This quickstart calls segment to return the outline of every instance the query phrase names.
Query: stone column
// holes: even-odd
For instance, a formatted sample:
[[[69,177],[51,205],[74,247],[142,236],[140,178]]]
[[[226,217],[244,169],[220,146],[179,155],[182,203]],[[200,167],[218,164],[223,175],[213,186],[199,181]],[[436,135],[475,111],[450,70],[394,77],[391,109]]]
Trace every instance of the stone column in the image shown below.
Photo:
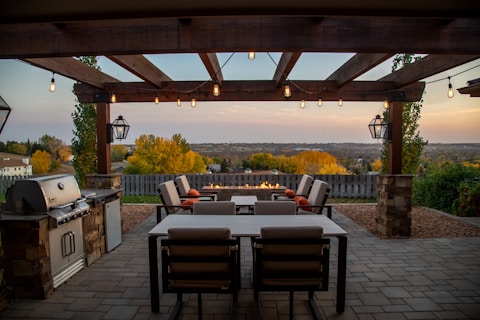
[[[121,181],[122,174],[116,173],[112,173],[108,174],[86,174],[87,182],[87,189],[122,189],[122,179]]]
[[[411,234],[411,207],[412,187],[413,175],[407,175],[381,174],[377,176],[377,198],[376,219],[377,233],[382,236],[394,237],[397,236],[409,237]]]

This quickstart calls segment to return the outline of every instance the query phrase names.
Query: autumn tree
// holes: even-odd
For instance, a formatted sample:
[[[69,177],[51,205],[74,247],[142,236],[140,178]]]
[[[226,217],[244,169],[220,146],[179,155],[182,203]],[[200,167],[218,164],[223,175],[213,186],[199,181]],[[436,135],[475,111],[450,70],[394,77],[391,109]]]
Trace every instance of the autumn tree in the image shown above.
[[[51,168],[54,169],[58,168],[60,165],[61,160],[60,157],[60,151],[65,144],[64,143],[61,139],[56,138],[56,137],[45,134],[38,140],[39,144],[44,150],[50,154],[51,162]]]
[[[418,128],[423,99],[418,102],[405,102],[402,104],[403,108],[402,115],[402,174],[416,174],[420,162],[424,147],[429,143],[421,137]],[[399,54],[394,58],[392,71],[396,71],[405,65],[409,64],[421,58],[410,54]],[[383,145],[382,154],[382,161],[383,165],[382,170],[384,173],[388,171],[389,145],[388,141],[385,141]],[[389,118],[389,111],[385,109],[384,116],[385,120]]]
[[[112,145],[111,148],[111,161],[114,162],[120,162],[126,159],[126,155],[127,156],[129,151],[128,150],[127,146],[123,145]]]
[[[76,173],[76,177],[80,187],[86,187],[86,175],[97,171],[97,141],[96,118],[96,105],[91,103],[76,103],[74,112],[72,114],[73,123],[75,128],[73,131],[74,136],[72,140],[73,166]],[[79,60],[86,64],[99,70],[97,57],[80,57]]]
[[[337,159],[332,155],[326,152],[312,151],[304,151],[292,157],[293,162],[296,164],[297,168],[295,174],[345,174],[348,172],[344,167],[337,163]]]
[[[260,170],[265,170],[277,168],[277,160],[272,154],[268,153],[259,153],[255,154],[251,154],[248,160],[248,165],[251,169]]]
[[[51,167],[52,160],[50,154],[48,153],[50,152],[37,150],[32,156],[31,161],[33,173],[42,174],[48,173]]]
[[[124,172],[128,174],[166,174],[189,173],[202,173],[206,171],[206,166],[201,156],[197,153],[187,148],[185,142],[180,135],[174,135],[171,139],[159,137],[152,135],[141,135],[135,142],[135,149],[132,155],[128,159],[129,165]]]

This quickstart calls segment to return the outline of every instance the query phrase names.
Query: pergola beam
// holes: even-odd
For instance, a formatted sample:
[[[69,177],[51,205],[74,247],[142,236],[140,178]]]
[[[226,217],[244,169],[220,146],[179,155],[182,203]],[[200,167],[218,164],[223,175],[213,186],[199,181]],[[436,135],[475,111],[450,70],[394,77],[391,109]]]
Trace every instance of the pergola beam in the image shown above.
[[[9,44],[0,46],[0,58],[18,58],[63,56],[177,53],[246,52],[253,50],[257,52],[322,52],[389,53],[406,52],[448,54],[478,54],[480,46],[480,19],[468,18],[455,19],[447,23],[440,19],[426,19],[354,16],[340,16],[323,18],[320,23],[316,18],[292,16],[250,16],[238,17],[227,16],[223,17],[194,17],[188,25],[175,18],[91,21],[65,23],[59,26],[52,24],[2,24],[0,31],[0,43]]]
[[[292,96],[287,100],[283,95],[283,88],[277,88],[274,81],[264,80],[250,81],[223,81],[221,95],[217,97],[213,96],[210,86],[201,86],[205,82],[197,81],[181,81],[163,82],[163,88],[158,90],[149,84],[137,82],[123,83],[106,83],[103,90],[107,92],[115,91],[117,102],[152,102],[152,94],[157,91],[160,102],[174,102],[179,98],[183,100],[191,100],[193,92],[197,101],[283,101],[304,99],[308,101],[316,101],[318,94],[309,94],[292,87]],[[351,82],[338,91],[334,81],[295,81],[295,85],[310,93],[322,93],[323,101],[337,101],[340,95],[344,101],[384,101],[386,92],[394,89],[394,83],[387,81],[359,81]],[[405,102],[420,101],[426,83],[418,82],[404,88],[406,95]],[[93,102],[93,96],[97,89],[84,84],[76,84],[74,90],[80,102],[87,103]],[[191,89],[196,88],[194,93]]]

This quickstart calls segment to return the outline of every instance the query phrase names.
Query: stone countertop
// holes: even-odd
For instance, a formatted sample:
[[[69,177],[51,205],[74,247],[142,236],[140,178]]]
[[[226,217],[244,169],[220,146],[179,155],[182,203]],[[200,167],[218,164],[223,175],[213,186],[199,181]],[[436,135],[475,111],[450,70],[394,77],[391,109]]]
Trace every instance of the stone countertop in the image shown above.
[[[81,189],[81,194],[86,197],[88,202],[94,207],[99,206],[111,201],[115,200],[119,198],[123,189]]]

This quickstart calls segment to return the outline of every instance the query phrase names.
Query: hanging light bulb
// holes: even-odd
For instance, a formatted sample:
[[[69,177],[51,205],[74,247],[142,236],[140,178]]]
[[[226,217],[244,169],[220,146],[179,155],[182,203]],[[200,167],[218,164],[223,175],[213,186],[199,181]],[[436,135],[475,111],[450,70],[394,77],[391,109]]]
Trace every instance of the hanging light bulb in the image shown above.
[[[389,103],[387,98],[385,98],[384,101],[384,109],[387,110],[389,109]]]
[[[177,97],[177,106],[180,107],[181,107],[181,101],[180,97]]]
[[[192,97],[191,103],[191,107],[194,108],[196,107],[196,101],[195,97]]]
[[[154,99],[154,103],[157,104],[159,103],[159,98],[157,93]]]
[[[116,96],[115,92],[112,92],[111,97],[110,99],[111,103],[116,103]]]
[[[340,97],[338,101],[338,106],[341,107],[343,106],[343,99]]]
[[[213,95],[215,96],[219,96],[220,94],[220,88],[217,82],[215,81],[213,88]]]
[[[285,84],[284,87],[284,97],[288,98],[291,97],[291,91],[289,85]]]
[[[448,98],[453,98],[454,94],[453,88],[451,83],[450,81],[450,77],[448,77],[448,82],[449,80],[448,87],[448,95],[447,93]]]
[[[55,84],[54,73],[52,73],[52,77],[49,89],[50,92],[54,92],[56,87]]]
[[[322,99],[323,98],[319,97],[317,102],[317,106],[320,107],[322,106],[323,102],[322,103]]]
[[[248,59],[250,60],[254,60],[255,58],[255,53],[254,51],[250,51],[249,53],[248,51]]]
[[[302,99],[300,103],[300,107],[301,109],[305,109],[305,99]]]

